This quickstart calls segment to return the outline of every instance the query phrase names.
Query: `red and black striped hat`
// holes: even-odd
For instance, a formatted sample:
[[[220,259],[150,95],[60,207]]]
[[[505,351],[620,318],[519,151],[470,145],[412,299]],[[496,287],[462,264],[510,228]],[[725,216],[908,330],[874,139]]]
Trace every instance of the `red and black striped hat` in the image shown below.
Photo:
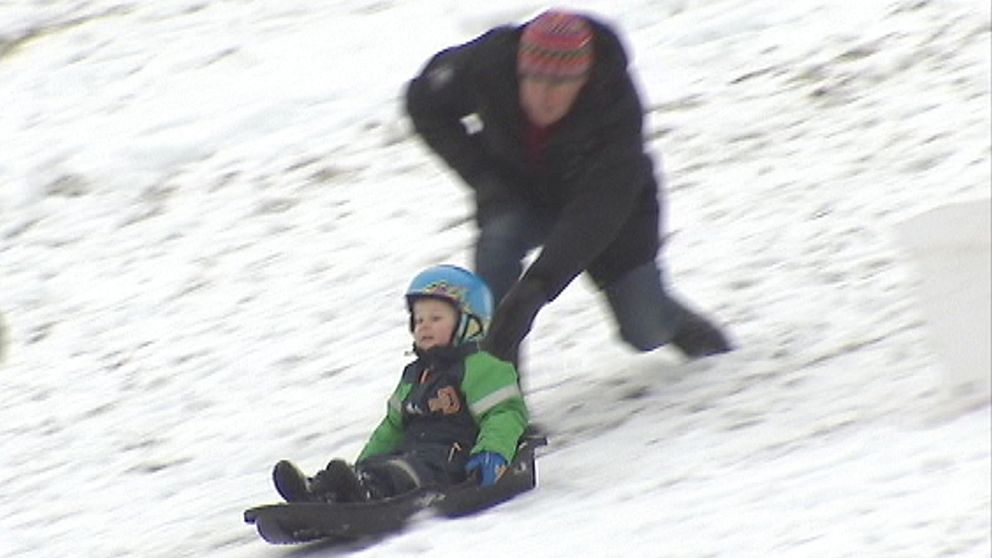
[[[522,33],[518,53],[518,73],[522,75],[535,75],[546,77],[564,79],[580,77],[588,73],[593,61],[592,31],[588,22],[580,16],[562,11],[548,10],[526,24]]]

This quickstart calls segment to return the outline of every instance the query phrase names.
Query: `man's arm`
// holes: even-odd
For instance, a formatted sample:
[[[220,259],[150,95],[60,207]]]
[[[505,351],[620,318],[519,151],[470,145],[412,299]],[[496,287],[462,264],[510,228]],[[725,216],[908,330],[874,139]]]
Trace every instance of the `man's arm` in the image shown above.
[[[478,51],[494,32],[490,32],[468,43],[441,51],[430,60],[420,74],[409,83],[406,92],[406,108],[416,131],[429,147],[468,184],[474,188],[480,176],[486,174],[491,166],[477,135],[470,134],[463,123],[463,119],[476,111],[474,93],[471,88],[472,70]]]
[[[611,87],[615,94],[608,106],[601,109],[607,118],[599,132],[600,148],[589,156],[587,169],[572,187],[571,196],[552,228],[540,254],[524,275],[524,279],[536,280],[545,285],[547,300],[553,300],[609,246],[634,210],[651,178],[643,175],[651,170],[651,165],[645,159],[642,131],[642,113],[640,101],[629,77],[624,78]]]
[[[641,104],[630,79],[625,76],[612,90],[618,94],[603,113],[608,117],[602,129],[599,151],[590,156],[588,169],[571,187],[571,200],[566,204],[548,236],[538,257],[500,303],[494,315],[489,332],[483,343],[484,349],[505,360],[516,361],[520,342],[527,335],[538,312],[547,302],[554,299],[611,244],[644,194],[645,185],[653,182],[643,174],[652,170],[643,151]]]

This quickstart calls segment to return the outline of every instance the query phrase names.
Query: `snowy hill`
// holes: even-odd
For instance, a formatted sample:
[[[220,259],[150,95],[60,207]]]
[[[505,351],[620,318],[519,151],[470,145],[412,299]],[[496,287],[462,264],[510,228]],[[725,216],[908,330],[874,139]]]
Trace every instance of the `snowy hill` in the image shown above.
[[[668,262],[677,291],[726,323],[742,350],[686,365],[671,352],[637,355],[620,345],[603,304],[586,281],[578,281],[540,315],[526,355],[525,384],[534,418],[550,429],[551,445],[539,460],[540,489],[482,515],[455,521],[424,520],[406,532],[368,547],[284,549],[265,545],[241,519],[243,508],[277,499],[268,477],[276,460],[289,457],[312,471],[334,456],[353,458],[382,413],[409,346],[401,293],[410,277],[427,264],[469,262],[473,233],[468,194],[412,135],[398,105],[403,85],[433,52],[500,22],[525,19],[542,6],[518,0],[494,11],[480,2],[142,1],[13,1],[0,8],[0,305],[11,338],[0,373],[0,557],[115,557],[426,556],[451,550],[473,556],[884,557],[988,557],[992,551],[992,421],[987,394],[950,391],[916,294],[922,280],[894,231],[904,219],[948,203],[988,200],[992,189],[990,6],[978,2],[678,1],[592,1],[581,4],[616,23],[625,36],[648,108],[646,131],[668,177]]]

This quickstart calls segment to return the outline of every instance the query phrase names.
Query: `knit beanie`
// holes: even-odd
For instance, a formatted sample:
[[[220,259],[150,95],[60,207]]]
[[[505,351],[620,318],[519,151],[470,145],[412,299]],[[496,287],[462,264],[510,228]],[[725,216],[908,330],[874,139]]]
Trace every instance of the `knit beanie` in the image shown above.
[[[592,31],[587,21],[578,15],[560,11],[550,10],[541,14],[526,24],[521,35],[518,53],[518,73],[522,75],[536,75],[553,78],[564,79],[580,77],[588,73],[593,61]]]

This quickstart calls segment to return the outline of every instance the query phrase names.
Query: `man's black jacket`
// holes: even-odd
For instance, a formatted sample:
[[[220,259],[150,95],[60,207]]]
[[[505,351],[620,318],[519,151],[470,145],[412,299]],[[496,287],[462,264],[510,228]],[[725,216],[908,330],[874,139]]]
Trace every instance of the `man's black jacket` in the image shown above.
[[[547,300],[553,300],[576,276],[586,269],[602,288],[627,271],[654,258],[660,246],[658,190],[651,159],[644,151],[642,132],[642,106],[627,69],[627,57],[617,35],[604,24],[590,19],[594,35],[594,63],[589,79],[569,113],[553,127],[542,163],[533,165],[524,150],[525,116],[518,101],[517,50],[522,27],[498,27],[470,42],[437,53],[407,89],[407,110],[419,135],[476,193],[480,225],[506,201],[524,201],[554,223],[539,256],[524,275],[545,287]],[[468,115],[474,115],[475,123],[466,125]]]

